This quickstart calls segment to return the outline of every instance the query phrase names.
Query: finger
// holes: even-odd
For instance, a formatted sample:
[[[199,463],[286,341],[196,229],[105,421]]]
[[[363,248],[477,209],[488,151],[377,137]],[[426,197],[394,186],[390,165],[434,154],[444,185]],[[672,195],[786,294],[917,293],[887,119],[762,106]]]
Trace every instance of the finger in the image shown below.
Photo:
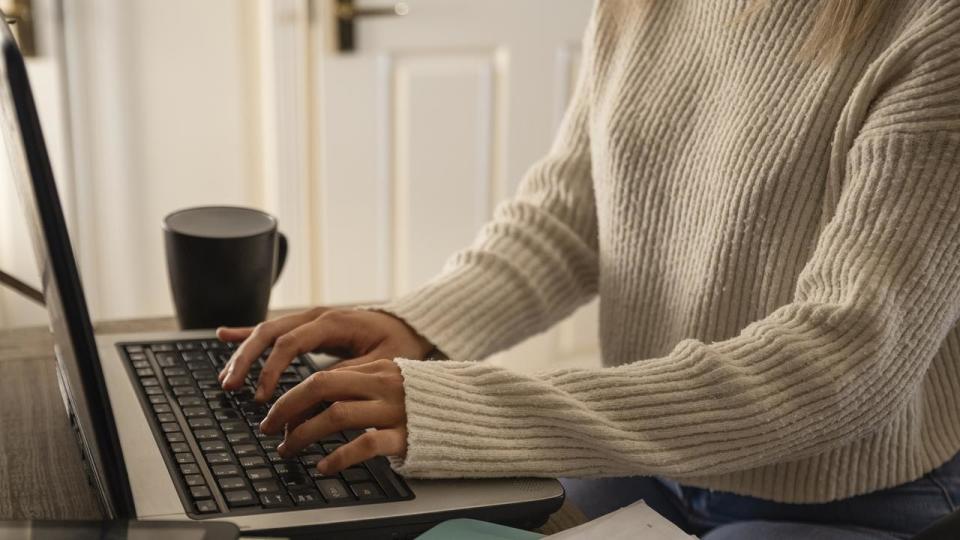
[[[260,425],[261,432],[268,434],[279,433],[285,425],[324,401],[336,401],[374,398],[373,392],[382,384],[379,378],[372,375],[347,372],[317,372],[281,396],[271,408]]]
[[[227,342],[235,342],[242,341],[248,337],[253,331],[255,327],[221,327],[216,330],[216,336],[220,341]]]
[[[353,369],[363,365],[367,365],[381,358],[376,352],[375,352],[359,357],[340,361],[326,368],[327,371],[334,371],[344,369]]]
[[[328,312],[311,321],[295,328],[276,338],[273,348],[265,363],[258,380],[255,400],[264,401],[272,396],[279,378],[286,367],[299,355],[321,348],[350,346],[354,333],[345,319],[348,315],[338,312]]]
[[[387,427],[394,426],[402,422],[402,414],[396,407],[392,407],[382,401],[337,401],[320,414],[287,431],[283,441],[277,449],[280,456],[286,458],[293,457],[310,444],[320,440],[333,433],[348,429],[364,429],[370,427]]]
[[[318,310],[308,310],[308,311],[271,320],[257,325],[249,336],[234,353],[222,372],[223,377],[220,381],[224,389],[234,390],[240,387],[252,363],[258,358],[265,348],[272,344],[276,338],[294,328],[318,316]]]
[[[369,431],[352,441],[340,447],[317,464],[318,471],[325,475],[331,475],[349,467],[367,460],[379,455],[389,456],[393,455],[400,456],[404,453],[406,442],[406,430],[396,428]]]

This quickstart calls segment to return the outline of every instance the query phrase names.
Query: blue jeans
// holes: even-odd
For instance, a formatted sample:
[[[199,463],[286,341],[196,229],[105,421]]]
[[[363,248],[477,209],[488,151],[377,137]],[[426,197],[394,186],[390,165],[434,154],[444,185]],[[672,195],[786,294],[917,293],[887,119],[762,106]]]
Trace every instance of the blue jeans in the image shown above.
[[[904,539],[910,537],[939,519],[955,510],[960,499],[960,453],[949,461],[915,481],[891,488],[828,503],[808,504],[787,504],[728,493],[681,486],[672,482],[650,477],[587,479],[561,479],[569,498],[590,520],[643,498],[651,507],[689,533],[700,535],[703,540],[813,539],[832,540]]]

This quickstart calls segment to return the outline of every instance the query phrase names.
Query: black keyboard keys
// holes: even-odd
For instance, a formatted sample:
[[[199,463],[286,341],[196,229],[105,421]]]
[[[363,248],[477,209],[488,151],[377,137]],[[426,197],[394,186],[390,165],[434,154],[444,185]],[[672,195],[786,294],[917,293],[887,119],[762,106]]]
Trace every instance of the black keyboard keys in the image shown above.
[[[238,489],[240,490],[225,491],[223,494],[228,504],[232,507],[241,507],[254,505],[259,500],[255,498],[251,491],[244,489]]]
[[[363,433],[360,429],[331,434],[310,445],[294,459],[281,458],[275,450],[283,438],[261,434],[258,427],[270,408],[253,400],[256,383],[269,349],[251,366],[245,385],[236,392],[225,392],[216,377],[238,346],[215,340],[187,340],[178,342],[124,345],[122,349],[141,392],[148,400],[154,428],[165,434],[161,442],[177,466],[173,471],[180,479],[186,506],[197,514],[215,514],[233,509],[257,507],[267,510],[291,509],[329,504],[341,505],[380,501],[410,497],[398,479],[387,476],[392,473],[384,460],[357,465],[337,474],[325,475],[316,470],[316,464],[327,454]],[[308,363],[297,357],[281,374],[271,403],[310,374]]]
[[[290,498],[283,494],[279,493],[265,493],[260,495],[261,504],[266,508],[279,508],[291,506]]]
[[[216,503],[212,500],[200,500],[195,505],[197,512],[202,514],[209,513],[217,512],[218,510]]]

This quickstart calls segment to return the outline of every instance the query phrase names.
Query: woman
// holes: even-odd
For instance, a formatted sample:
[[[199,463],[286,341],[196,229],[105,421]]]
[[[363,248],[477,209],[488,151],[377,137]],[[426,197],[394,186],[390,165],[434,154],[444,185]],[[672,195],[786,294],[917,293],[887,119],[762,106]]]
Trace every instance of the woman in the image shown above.
[[[347,350],[353,359],[298,386],[280,398],[260,427],[269,434],[287,430],[280,454],[291,455],[329,432],[344,428],[378,427],[318,464],[327,473],[377,454],[393,456],[401,474],[425,478],[527,475],[609,479],[566,481],[570,495],[591,517],[643,496],[684,526],[709,538],[887,538],[909,535],[952,510],[960,497],[957,452],[960,447],[960,93],[960,0],[870,1],[600,0],[588,27],[579,85],[551,152],[530,170],[514,199],[503,205],[472,247],[453,258],[441,275],[414,293],[371,311],[315,310],[246,329],[220,329],[221,339],[243,342],[221,376],[225,389],[237,388],[251,362],[266,346],[275,345],[259,380],[259,398],[271,396],[281,369],[297,354],[316,349]],[[475,361],[551,326],[599,293],[603,369],[569,369],[530,376]],[[306,420],[305,413],[320,400],[338,401],[324,413]],[[442,354],[454,361],[417,362]]]

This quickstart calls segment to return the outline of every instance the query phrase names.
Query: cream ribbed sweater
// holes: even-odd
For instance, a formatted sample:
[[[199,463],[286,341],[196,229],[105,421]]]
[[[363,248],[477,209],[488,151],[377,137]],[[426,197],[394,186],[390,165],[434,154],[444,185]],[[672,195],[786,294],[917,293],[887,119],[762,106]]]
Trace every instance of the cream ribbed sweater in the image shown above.
[[[644,16],[645,2],[600,0],[586,35],[580,83],[551,152],[530,170],[514,199],[502,206],[471,248],[455,256],[436,280],[383,308],[402,317],[455,361],[399,361],[405,380],[410,448],[399,471],[417,477],[664,475],[682,483],[788,502],[830,501],[914,480],[960,451],[960,148],[960,0],[894,1],[870,37],[837,64],[819,68],[795,57],[820,2],[775,0],[750,17],[736,19],[749,0],[661,0]],[[546,329],[599,293],[604,369],[567,369],[530,376],[475,361]]]

